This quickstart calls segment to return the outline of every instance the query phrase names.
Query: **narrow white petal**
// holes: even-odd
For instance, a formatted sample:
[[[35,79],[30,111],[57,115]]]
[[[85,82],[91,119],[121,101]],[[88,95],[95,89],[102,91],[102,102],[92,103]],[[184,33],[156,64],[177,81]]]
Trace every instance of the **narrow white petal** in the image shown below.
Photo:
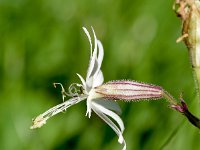
[[[126,150],[126,141],[125,141],[123,136],[122,133],[119,137],[118,141],[119,143],[124,145],[122,150]]]
[[[93,32],[94,38],[94,45],[95,43],[94,48],[93,57],[94,55],[96,60],[97,56],[97,38],[94,30],[93,27],[91,27]]]
[[[83,88],[86,89],[86,83],[82,76],[80,74],[76,73],[80,79],[83,85]]]
[[[100,69],[102,62],[104,53],[103,51],[103,47],[100,41],[98,40],[97,39],[94,29],[92,28],[94,39],[94,49],[92,53],[91,52],[91,56],[87,72],[86,79],[86,90],[88,91],[93,87],[95,87],[101,85],[103,82],[103,75]],[[91,44],[91,38],[88,31],[87,32],[86,28],[83,28],[87,36]],[[98,54],[98,58],[97,55],[97,51],[99,51]]]
[[[96,100],[92,100],[94,101],[100,105],[101,105],[106,108],[110,110],[112,110],[119,114],[121,114],[121,112],[122,112],[120,107],[117,102],[110,100],[108,100],[104,99],[106,100],[102,99],[94,99]]]
[[[92,104],[102,112],[115,120],[118,124],[122,133],[123,133],[124,129],[124,125],[122,120],[121,119],[117,114],[106,108],[101,105],[100,106],[97,102],[96,104],[96,101],[92,101]]]
[[[91,53],[90,55],[90,59],[87,72],[86,79],[86,85],[87,85],[86,89],[90,89],[91,88],[93,83],[93,79],[91,78],[92,74],[97,67],[95,68],[94,69],[95,65],[96,55],[97,55],[95,51],[93,53],[92,44],[92,43],[90,35],[88,31],[84,26],[83,29],[87,36],[89,40]],[[95,46],[96,48],[96,43]],[[96,37],[95,35],[94,37]]]
[[[94,36],[94,43],[95,45],[94,50],[91,55],[91,59],[90,60],[88,70],[87,72],[86,83],[87,81],[91,76],[92,78],[92,75],[94,75],[98,67],[98,63],[96,63],[97,55],[97,40],[93,27],[92,29]]]
[[[94,30],[93,27],[91,27],[93,32],[94,40],[94,49],[92,57],[93,60],[94,58],[94,62],[92,72],[91,71],[90,76],[92,76],[96,74],[97,74],[98,70],[97,70],[99,67],[97,57],[97,49],[98,51],[97,46],[98,46],[97,43],[97,38]],[[92,63],[91,64],[92,66]]]
[[[90,45],[91,55],[92,57],[92,44],[90,35],[88,31],[85,27],[82,27],[84,31],[88,38]]]
[[[100,107],[100,109],[97,107],[95,107],[99,104],[95,105],[95,102],[90,103],[92,104],[92,108],[96,114],[110,126],[115,132],[118,136],[119,137],[118,140],[119,143],[124,145],[123,150],[126,150],[126,143],[122,135],[122,131],[120,131],[120,129],[107,117],[104,113]]]
[[[92,106],[90,96],[89,98],[88,96],[87,100],[86,104],[87,102],[87,106],[86,117],[87,115],[90,119],[92,111]]]
[[[93,105],[93,102],[92,104],[92,108],[95,113],[103,120],[113,129],[118,136],[122,135],[121,134],[121,133],[120,129],[110,120],[111,119],[107,117],[103,112]]]
[[[97,41],[99,53],[98,51],[98,64],[100,70],[100,68],[103,60],[104,52],[104,51],[102,43],[98,40]]]
[[[99,50],[98,54],[98,58],[96,59],[93,69],[93,73],[92,71],[91,76],[93,76],[93,80],[92,87],[94,87],[98,86],[102,84],[104,79],[102,71],[100,70],[101,68],[101,66],[103,58],[103,53],[104,55],[103,51],[103,47],[100,41],[98,40],[97,39],[98,46],[98,50]]]
[[[89,77],[91,78],[86,78],[86,90],[88,93],[91,89],[93,84],[93,77]]]
[[[90,60],[87,72],[86,81],[91,77],[92,77],[92,72],[94,72],[95,60],[96,59],[92,56]]]
[[[95,75],[94,76],[92,87],[96,87],[102,84],[104,80],[103,74],[101,70]]]

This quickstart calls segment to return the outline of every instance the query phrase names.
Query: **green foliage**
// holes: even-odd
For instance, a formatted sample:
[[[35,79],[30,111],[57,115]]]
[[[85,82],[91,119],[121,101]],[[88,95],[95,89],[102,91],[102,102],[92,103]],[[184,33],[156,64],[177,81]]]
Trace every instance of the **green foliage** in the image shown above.
[[[74,82],[80,82],[76,74],[77,72],[85,76],[89,58],[89,43],[81,27],[85,25],[88,29],[93,26],[98,37],[102,41],[105,51],[105,55],[102,67],[104,73],[105,81],[120,79],[131,79],[156,84],[162,86],[174,96],[178,97],[180,92],[184,92],[184,98],[193,112],[197,114],[200,109],[195,104],[196,99],[193,79],[188,57],[187,50],[183,43],[179,44],[174,43],[180,34],[180,23],[172,9],[172,2],[168,1],[162,1],[134,0],[117,1],[68,0],[0,0],[0,84],[0,112],[1,116],[0,123],[0,149],[5,150],[35,150],[90,149],[94,150],[103,149],[107,150],[114,149],[121,149],[121,145],[117,141],[117,137],[113,131],[100,119],[93,113],[91,119],[85,117],[86,107],[85,101],[72,107],[65,113],[57,115],[48,121],[47,125],[37,130],[30,130],[31,120],[34,117],[62,101],[60,89],[53,89],[52,82],[61,82],[67,87]],[[127,149],[139,150],[150,149],[171,149],[182,150],[195,149],[200,146],[199,141],[200,137],[198,129],[189,124],[183,116],[167,108],[167,103],[163,100],[155,101],[135,103],[124,103],[120,102],[123,111],[122,116],[126,128],[124,134],[127,144]]]

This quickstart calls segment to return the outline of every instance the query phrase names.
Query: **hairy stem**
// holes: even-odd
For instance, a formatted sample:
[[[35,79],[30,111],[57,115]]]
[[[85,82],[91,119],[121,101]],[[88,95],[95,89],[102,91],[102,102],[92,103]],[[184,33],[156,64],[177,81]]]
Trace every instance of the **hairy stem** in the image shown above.
[[[176,100],[172,95],[167,92],[168,91],[163,90],[163,96],[170,104],[171,105],[178,105],[177,101]]]
[[[181,103],[178,103],[174,97],[169,93],[167,91],[163,90],[163,97],[170,103],[170,107],[181,113],[187,118],[190,123],[199,129],[200,129],[200,119],[194,115],[190,112],[187,105],[182,98],[182,95],[180,99],[181,101]]]

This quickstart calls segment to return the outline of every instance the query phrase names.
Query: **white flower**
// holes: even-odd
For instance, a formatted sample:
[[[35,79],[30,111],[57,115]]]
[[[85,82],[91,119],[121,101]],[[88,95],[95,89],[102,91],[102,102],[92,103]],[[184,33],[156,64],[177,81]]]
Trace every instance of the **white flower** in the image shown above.
[[[97,87],[102,85],[104,80],[102,71],[101,70],[101,66],[103,59],[104,52],[103,47],[101,43],[96,37],[94,30],[92,29],[94,37],[94,49],[93,47],[91,38],[89,33],[86,28],[82,27],[87,36],[89,40],[90,46],[90,51],[91,51],[89,64],[86,77],[86,81],[81,75],[77,74],[80,79],[82,83],[83,84],[73,84],[69,89],[69,94],[65,92],[64,88],[63,87],[60,83],[56,83],[56,84],[60,84],[62,88],[63,99],[64,101],[65,96],[72,96],[72,98],[48,110],[42,114],[41,114],[33,120],[33,124],[30,129],[38,128],[45,124],[48,119],[58,113],[64,111],[69,107],[82,101],[86,99],[87,103],[87,107],[86,116],[91,117],[91,115],[92,111],[93,111],[112,128],[118,136],[118,141],[119,143],[124,145],[123,150],[127,149],[126,148],[126,143],[123,137],[124,126],[123,122],[119,116],[117,115],[121,113],[121,109],[115,101],[107,100],[104,98],[105,96],[96,92],[95,92]],[[78,91],[76,87],[75,86],[79,87],[82,91]],[[116,123],[112,122],[113,119]]]

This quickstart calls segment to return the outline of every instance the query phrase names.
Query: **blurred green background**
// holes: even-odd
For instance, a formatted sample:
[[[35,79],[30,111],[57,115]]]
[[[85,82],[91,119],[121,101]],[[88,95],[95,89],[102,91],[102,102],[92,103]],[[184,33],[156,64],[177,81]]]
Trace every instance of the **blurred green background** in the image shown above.
[[[89,43],[82,29],[82,25],[86,27],[90,30],[90,26],[94,27],[98,38],[102,41],[105,51],[105,55],[102,68],[106,82],[111,80],[124,79],[130,79],[158,85],[162,86],[178,99],[180,93],[184,91],[184,98],[193,112],[200,116],[199,112],[200,108],[197,103],[192,72],[189,62],[187,49],[183,43],[177,44],[174,41],[180,36],[181,30],[181,24],[172,9],[173,1],[125,0],[48,0],[0,0],[0,113],[1,117],[0,122],[0,150],[62,150],[66,149],[71,150],[115,150],[123,148],[117,141],[118,138],[110,127],[106,124],[93,113],[91,118],[85,117],[86,107],[85,101],[74,106],[68,109],[66,113],[60,114],[48,120],[47,124],[41,128],[36,130],[30,130],[31,119],[41,113],[53,106],[62,102],[60,89],[55,89],[52,84],[54,82],[60,82],[64,84],[66,88],[73,82],[80,82],[75,73],[79,73],[85,77],[89,58]],[[127,103],[123,102],[119,102],[123,112],[121,116],[125,125],[125,129],[124,136],[127,142],[127,150],[147,150],[164,149],[183,150],[198,149],[200,146],[200,137],[199,130],[189,124],[182,115],[169,109],[165,100],[162,99],[158,101],[132,102]]]

